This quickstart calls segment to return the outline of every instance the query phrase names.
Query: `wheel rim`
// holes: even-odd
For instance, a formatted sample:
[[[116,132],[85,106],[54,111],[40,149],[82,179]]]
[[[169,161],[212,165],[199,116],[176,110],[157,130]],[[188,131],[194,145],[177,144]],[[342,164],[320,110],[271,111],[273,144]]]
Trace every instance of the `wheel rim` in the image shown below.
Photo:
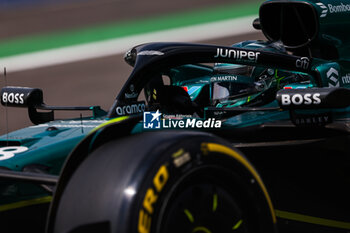
[[[227,181],[227,175],[222,172],[216,172],[212,169],[203,169],[187,176],[176,186],[169,196],[167,203],[160,213],[161,218],[157,232],[164,232],[173,233],[177,232],[200,233],[214,233],[237,232],[248,232],[245,224],[245,220],[243,212],[237,202],[235,188],[229,186],[222,181],[223,176]]]

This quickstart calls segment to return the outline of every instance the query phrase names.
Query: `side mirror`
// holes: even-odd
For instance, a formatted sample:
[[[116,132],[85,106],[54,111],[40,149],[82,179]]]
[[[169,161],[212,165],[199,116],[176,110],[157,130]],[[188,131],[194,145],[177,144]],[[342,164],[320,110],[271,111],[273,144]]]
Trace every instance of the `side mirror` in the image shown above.
[[[102,110],[99,106],[49,106],[44,104],[43,97],[43,91],[37,88],[21,87],[14,87],[8,86],[1,89],[0,96],[1,100],[1,104],[6,107],[22,107],[27,108],[30,120],[35,124],[39,124],[47,122],[54,120],[54,110],[79,111],[92,111],[94,117],[101,116],[105,116],[106,112]],[[43,112],[38,112],[37,109],[46,110]]]
[[[13,87],[9,86],[1,89],[1,103],[3,106],[14,107],[34,107],[43,105],[43,94],[42,90],[37,88],[21,87]]]
[[[344,108],[350,106],[350,89],[346,88],[309,88],[304,89],[284,89],[277,92],[276,98],[279,104],[282,109],[310,109],[333,108]]]
[[[53,111],[47,112],[37,112],[37,108],[45,107],[45,104],[43,102],[43,91],[37,88],[21,87],[16,87],[8,86],[1,89],[1,105],[8,107],[23,107],[27,108],[30,120],[35,124],[39,124],[54,120],[54,115]]]
[[[255,29],[257,30],[261,30],[262,28],[261,29],[260,19],[258,18],[256,18],[253,22],[252,24]]]

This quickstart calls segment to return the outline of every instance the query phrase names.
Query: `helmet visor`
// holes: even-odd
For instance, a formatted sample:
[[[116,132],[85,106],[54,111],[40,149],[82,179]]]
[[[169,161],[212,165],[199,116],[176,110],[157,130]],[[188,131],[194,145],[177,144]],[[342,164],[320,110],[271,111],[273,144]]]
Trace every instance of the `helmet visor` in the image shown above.
[[[212,97],[213,103],[217,103],[224,102],[251,95],[257,93],[258,89],[256,85],[254,84],[239,83],[227,82],[215,82],[217,83],[212,83]]]
[[[215,66],[214,70],[215,74],[221,74],[238,75],[242,75],[246,76],[251,77],[254,70],[254,66],[244,65],[233,64],[217,63]]]
[[[214,75],[211,79],[211,96],[212,104],[216,106],[218,103],[233,104],[239,99],[253,95],[261,92],[266,89],[266,82],[261,81],[257,82],[254,81],[254,78],[240,75]]]

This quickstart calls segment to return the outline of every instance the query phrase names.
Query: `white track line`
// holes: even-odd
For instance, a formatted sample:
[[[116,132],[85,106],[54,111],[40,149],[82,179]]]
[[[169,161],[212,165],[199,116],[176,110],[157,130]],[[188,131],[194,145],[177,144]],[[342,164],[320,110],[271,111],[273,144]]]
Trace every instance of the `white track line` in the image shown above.
[[[256,15],[228,20],[220,21],[192,26],[154,32],[120,38],[101,41],[72,46],[65,47],[24,54],[5,57],[0,59],[0,66],[7,68],[8,72],[14,72],[43,67],[68,63],[89,59],[125,53],[129,49],[134,46],[142,43],[166,41],[177,42],[187,42],[208,40],[230,36],[235,36],[254,32],[252,25],[253,20],[257,17]]]

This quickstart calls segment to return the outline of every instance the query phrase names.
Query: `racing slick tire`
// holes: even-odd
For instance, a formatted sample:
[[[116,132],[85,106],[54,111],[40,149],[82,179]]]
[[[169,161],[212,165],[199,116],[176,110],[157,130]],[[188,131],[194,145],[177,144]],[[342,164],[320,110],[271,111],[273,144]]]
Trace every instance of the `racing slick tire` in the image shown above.
[[[275,227],[276,220],[270,198],[261,179],[253,167],[242,154],[225,141],[208,133],[181,131],[159,131],[139,134],[108,142],[95,150],[86,158],[74,173],[64,189],[52,224],[54,233],[80,233],[95,232],[104,233],[115,232],[122,233],[170,233],[181,232],[186,233],[275,232]]]

